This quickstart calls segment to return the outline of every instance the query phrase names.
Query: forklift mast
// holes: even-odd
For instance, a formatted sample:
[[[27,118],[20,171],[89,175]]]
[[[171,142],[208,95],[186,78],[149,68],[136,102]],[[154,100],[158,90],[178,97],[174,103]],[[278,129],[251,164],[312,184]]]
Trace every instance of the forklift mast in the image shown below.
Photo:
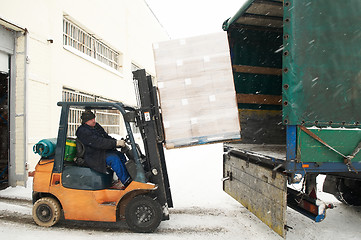
[[[157,89],[152,82],[151,76],[147,76],[145,70],[141,69],[133,72],[133,78],[139,106],[139,111],[137,117],[137,123],[141,133],[144,145],[148,167],[150,172],[149,178],[150,182],[157,184],[158,188],[156,193],[158,200],[164,207],[166,203],[169,208],[173,207],[171,193],[165,159],[163,145],[164,141],[164,137],[162,121],[157,94]]]

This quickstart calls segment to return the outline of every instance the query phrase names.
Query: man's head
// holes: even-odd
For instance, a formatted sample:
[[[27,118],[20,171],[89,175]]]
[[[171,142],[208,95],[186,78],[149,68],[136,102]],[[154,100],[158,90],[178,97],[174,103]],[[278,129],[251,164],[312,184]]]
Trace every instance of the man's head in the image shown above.
[[[91,111],[89,110],[87,110],[83,112],[81,118],[82,120],[82,124],[84,124],[84,123],[92,127],[94,127],[96,124],[95,118],[95,114]]]

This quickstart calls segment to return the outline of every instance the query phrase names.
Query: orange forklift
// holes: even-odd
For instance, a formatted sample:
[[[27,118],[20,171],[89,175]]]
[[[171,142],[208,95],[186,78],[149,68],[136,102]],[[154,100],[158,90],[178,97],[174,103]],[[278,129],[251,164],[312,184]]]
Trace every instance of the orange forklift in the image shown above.
[[[141,107],[138,109],[118,103],[98,102],[59,102],[57,106],[61,106],[61,113],[57,141],[54,155],[40,159],[35,169],[33,184],[33,219],[40,226],[49,227],[55,225],[62,217],[66,220],[77,220],[111,222],[125,220],[130,229],[136,232],[153,232],[159,225],[161,221],[169,219],[168,208],[173,207],[163,148],[164,138],[156,89],[152,83],[151,77],[146,75],[145,70],[136,70],[133,75],[137,88],[137,96]],[[113,173],[110,169],[108,174],[99,173],[87,167],[79,166],[74,162],[64,161],[67,138],[69,108],[118,110],[123,117],[127,134],[126,139],[127,147],[121,149],[126,155],[128,159],[126,167],[132,179],[131,183],[124,189],[112,189]],[[141,151],[132,133],[131,122],[139,128],[143,141],[145,156]],[[81,150],[81,145],[78,141],[77,148]]]

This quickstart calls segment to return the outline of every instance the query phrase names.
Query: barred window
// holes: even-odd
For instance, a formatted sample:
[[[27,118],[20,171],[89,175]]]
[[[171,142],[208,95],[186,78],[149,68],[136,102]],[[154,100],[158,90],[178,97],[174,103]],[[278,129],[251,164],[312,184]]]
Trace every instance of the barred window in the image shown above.
[[[95,37],[94,36],[72,22],[68,19],[64,17],[63,20],[63,45],[72,47],[81,52],[109,66],[119,71],[121,66],[120,65],[120,57],[121,57],[120,53],[108,46],[103,42]]]
[[[120,112],[116,110],[104,110],[96,109],[98,110],[93,110],[96,115],[96,120],[105,130],[109,134],[116,134],[120,135],[122,130],[121,123],[122,117]],[[81,92],[66,88],[63,88],[62,97],[62,101],[73,102],[116,102],[106,98],[104,98],[94,95]],[[81,116],[84,109],[70,108],[68,120],[68,132],[67,136],[75,137],[77,128],[81,125]]]

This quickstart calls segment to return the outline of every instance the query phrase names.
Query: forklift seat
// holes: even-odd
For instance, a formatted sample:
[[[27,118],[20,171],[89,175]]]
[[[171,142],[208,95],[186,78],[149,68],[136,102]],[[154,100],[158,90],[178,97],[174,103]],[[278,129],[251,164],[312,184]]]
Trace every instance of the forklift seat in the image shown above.
[[[74,158],[74,162],[79,166],[86,167],[86,164],[83,157],[84,157],[85,149],[84,145],[77,137],[76,140],[76,157]]]
[[[64,166],[62,177],[62,185],[67,188],[83,190],[99,190],[109,188],[112,186],[113,176],[113,171],[107,170],[106,174],[98,172],[88,167],[74,166]]]

